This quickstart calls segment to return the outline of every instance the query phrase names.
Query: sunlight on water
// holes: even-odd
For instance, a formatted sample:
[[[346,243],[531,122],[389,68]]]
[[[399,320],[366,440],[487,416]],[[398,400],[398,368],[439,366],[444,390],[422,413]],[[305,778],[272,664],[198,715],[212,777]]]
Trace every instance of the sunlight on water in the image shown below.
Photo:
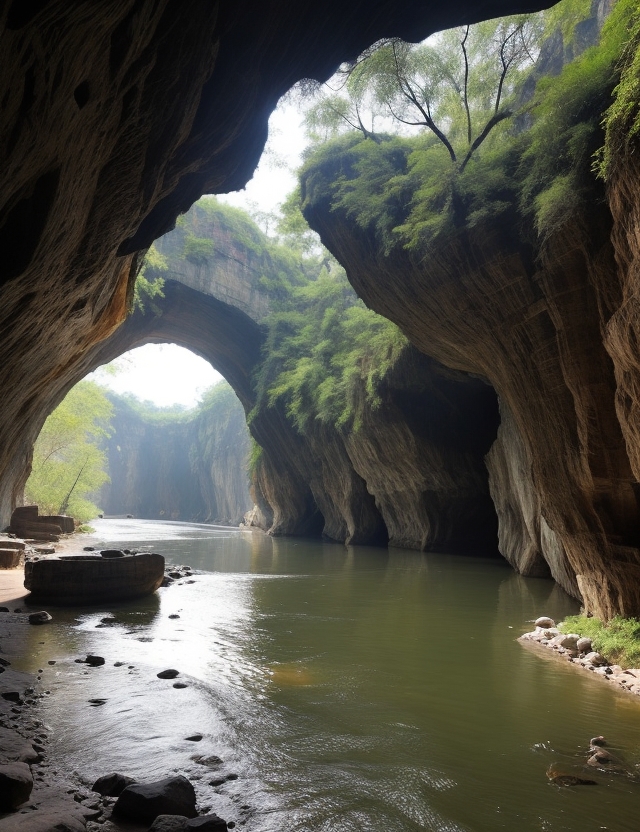
[[[638,832],[640,785],[630,776],[597,777],[597,787],[551,786],[546,773],[551,765],[570,774],[582,768],[590,736],[605,734],[634,774],[640,761],[640,703],[563,664],[542,658],[514,641],[541,612],[559,619],[578,605],[549,581],[518,577],[501,561],[359,547],[352,548],[199,525],[109,519],[95,525],[107,545],[161,551],[170,562],[190,565],[197,573],[141,601],[89,609],[57,609],[52,626],[35,629],[26,668],[44,668],[43,682],[54,694],[43,702],[43,717],[53,731],[55,762],[90,779],[115,770],[147,780],[180,771],[194,781],[201,804],[253,832],[413,831]],[[106,665],[90,669],[73,661],[91,652],[105,657]],[[157,672],[171,667],[181,671],[176,680],[157,679]]]

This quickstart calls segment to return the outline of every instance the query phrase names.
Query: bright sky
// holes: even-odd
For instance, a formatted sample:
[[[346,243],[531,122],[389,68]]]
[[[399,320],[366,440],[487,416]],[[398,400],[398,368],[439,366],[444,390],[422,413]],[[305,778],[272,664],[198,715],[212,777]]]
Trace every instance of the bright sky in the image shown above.
[[[100,369],[86,377],[120,393],[132,393],[142,400],[149,400],[162,407],[178,403],[191,407],[195,406],[204,392],[221,377],[206,361],[185,349],[172,344],[160,345],[149,344],[124,354],[117,362],[118,373],[110,375]],[[300,114],[292,104],[284,104],[272,114],[269,124],[269,138],[266,150],[254,177],[243,191],[218,197],[223,201],[252,212],[259,211],[267,213],[275,211],[296,185],[295,170],[299,165],[305,143]]]

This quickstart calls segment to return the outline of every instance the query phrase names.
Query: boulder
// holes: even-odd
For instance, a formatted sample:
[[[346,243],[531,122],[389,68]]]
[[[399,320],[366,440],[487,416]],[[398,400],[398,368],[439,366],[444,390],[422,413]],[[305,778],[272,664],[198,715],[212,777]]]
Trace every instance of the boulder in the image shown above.
[[[109,559],[110,558],[118,558],[125,557],[125,552],[121,550],[111,549],[101,550],[100,553],[101,557]]]
[[[117,773],[113,773],[101,777],[96,780],[92,787],[92,791],[97,792],[103,796],[114,797],[118,797],[126,787],[132,785],[136,782],[134,778]]]
[[[173,815],[162,815],[158,816],[151,826],[148,832],[189,832],[189,830],[199,830],[199,832],[224,832],[228,829],[226,821],[215,814],[208,815],[189,819],[183,816]]]
[[[22,553],[20,549],[2,547],[0,550],[0,569],[12,569],[18,567],[20,564]]]
[[[38,753],[30,742],[15,731],[0,726],[0,764],[17,762],[26,763],[36,762],[39,757]],[[15,691],[7,693],[6,691],[1,696],[8,701],[17,702],[21,701],[20,693]],[[15,698],[8,697],[15,693]]]
[[[577,648],[579,652],[583,653],[587,653],[591,652],[592,648],[592,639],[585,637],[583,637],[577,640]]]
[[[52,620],[52,616],[47,612],[43,610],[44,611],[39,611],[29,614],[28,619],[29,623],[35,625],[39,625],[47,623]]]
[[[179,671],[174,669],[168,669],[157,673],[157,677],[161,679],[174,679],[179,675]]]
[[[593,651],[588,653],[585,657],[585,661],[597,667],[603,667],[608,665],[607,661],[599,652]]]
[[[12,811],[29,799],[33,786],[33,780],[29,766],[23,762],[14,762],[0,766],[0,811]]]
[[[575,651],[578,649],[577,644],[580,638],[579,634],[567,634],[562,636],[559,640],[559,645],[567,650]]]
[[[104,657],[88,654],[85,660],[85,663],[93,667],[101,666],[105,664],[105,660]]]
[[[145,822],[152,822],[160,815],[182,815],[188,818],[196,817],[196,795],[192,784],[182,775],[144,784],[133,784],[126,787],[119,796],[113,810],[115,814],[134,821]]]
[[[545,629],[550,628],[554,628],[555,624],[554,620],[548,617],[543,616],[536,619],[535,624],[536,627],[540,627]]]
[[[186,825],[186,830],[199,830],[199,832],[224,832],[228,829],[226,821],[214,814],[211,814],[189,820]]]
[[[111,600],[133,598],[152,593],[161,585],[164,575],[164,557],[156,553],[146,553],[128,556],[108,557],[88,553],[80,555],[62,555],[58,557],[29,562],[25,566],[25,587],[30,590],[34,599],[46,599],[47,603],[70,604],[81,604],[100,603]]]

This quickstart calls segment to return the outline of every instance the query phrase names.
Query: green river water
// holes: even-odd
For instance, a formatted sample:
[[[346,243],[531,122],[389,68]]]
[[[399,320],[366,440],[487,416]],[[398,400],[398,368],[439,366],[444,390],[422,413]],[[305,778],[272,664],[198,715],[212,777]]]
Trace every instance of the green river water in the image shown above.
[[[106,544],[159,551],[172,563],[189,564],[198,573],[141,601],[90,609],[59,609],[48,628],[34,628],[24,669],[44,669],[42,684],[52,693],[38,707],[52,734],[52,760],[59,770],[77,771],[87,781],[113,770],[150,780],[181,772],[193,781],[201,804],[250,832],[467,831],[636,832],[640,829],[640,783],[627,776],[601,776],[597,786],[562,788],[548,783],[545,770],[554,763],[573,771],[584,760],[589,738],[600,733],[627,758],[632,772],[640,761],[640,701],[515,641],[537,615],[561,616],[577,611],[577,604],[549,581],[517,577],[503,560],[333,545],[208,526],[131,520],[97,521],[97,533]],[[104,667],[89,669],[72,661],[92,651],[106,658]],[[175,667],[188,687],[179,690],[155,673]],[[108,613],[116,616],[115,626],[97,626]],[[185,739],[202,733],[201,742]]]

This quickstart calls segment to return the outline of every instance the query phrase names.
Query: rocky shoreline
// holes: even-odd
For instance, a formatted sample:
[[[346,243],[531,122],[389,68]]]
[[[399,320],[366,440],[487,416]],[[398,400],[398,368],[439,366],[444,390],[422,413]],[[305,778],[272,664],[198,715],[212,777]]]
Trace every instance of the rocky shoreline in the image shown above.
[[[623,669],[620,665],[609,663],[605,657],[593,649],[591,639],[572,633],[562,633],[551,618],[544,616],[534,621],[535,629],[520,636],[518,641],[538,645],[551,651],[558,657],[631,694],[640,696],[640,668]]]
[[[215,814],[199,814],[193,785],[183,776],[172,776],[160,781],[134,784],[130,778],[107,773],[95,783],[85,782],[80,772],[60,772],[49,759],[47,751],[49,740],[46,726],[37,716],[35,705],[50,693],[43,685],[44,666],[35,675],[14,670],[11,663],[25,651],[28,633],[32,636],[31,626],[50,620],[42,617],[36,622],[33,612],[23,609],[27,593],[23,586],[24,569],[0,570],[0,832],[137,832],[152,829],[156,832],[183,832],[194,829],[210,832],[234,828]],[[76,554],[97,542],[95,538],[83,535],[56,543],[56,553]],[[188,567],[167,566],[163,587],[192,575]],[[89,656],[83,660],[89,666],[105,663],[101,657]],[[117,778],[116,785],[100,782]],[[178,682],[174,686],[186,687],[184,683]],[[124,800],[119,795],[126,789]]]

